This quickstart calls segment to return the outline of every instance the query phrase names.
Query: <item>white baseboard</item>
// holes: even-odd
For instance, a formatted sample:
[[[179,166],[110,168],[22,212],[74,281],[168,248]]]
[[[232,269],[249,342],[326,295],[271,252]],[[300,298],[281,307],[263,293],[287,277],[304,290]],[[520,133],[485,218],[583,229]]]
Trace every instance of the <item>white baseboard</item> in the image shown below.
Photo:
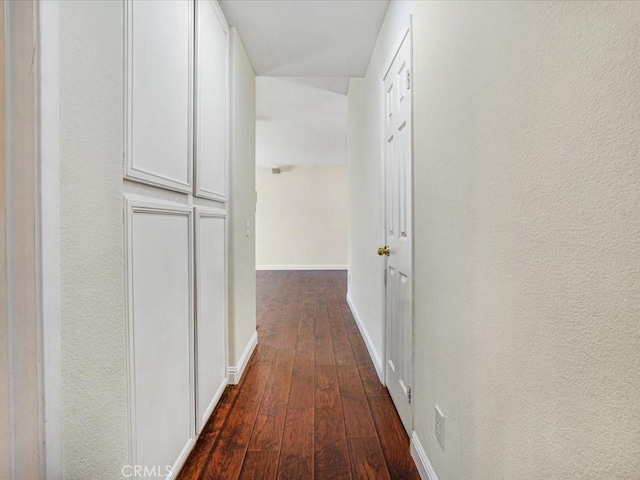
[[[184,447],[178,457],[176,461],[164,478],[167,480],[175,480],[178,476],[182,468],[186,462],[191,452],[195,446],[196,442],[196,438],[191,438]]]
[[[228,384],[228,379],[224,379],[215,394],[207,408],[203,416],[200,420],[200,424],[198,426],[198,432],[196,438],[197,439],[209,418],[213,412],[226,388]]]
[[[383,362],[371,339],[365,326],[351,298],[349,293],[347,293],[347,302],[360,331],[370,356],[373,362],[380,380],[384,384],[384,379]]]
[[[295,265],[256,265],[256,270],[347,270],[347,264],[322,264],[318,265],[302,264],[297,264]]]
[[[204,429],[204,427],[212,414],[220,399],[228,384],[228,379],[224,379],[207,408],[205,413],[198,423],[195,436],[187,445],[170,471],[165,478],[168,480],[175,480],[179,475],[188,457],[195,447],[196,443]]]
[[[420,441],[415,431],[413,431],[411,438],[411,455],[415,463],[422,480],[439,480]]]
[[[238,384],[249,360],[257,344],[258,339],[257,336],[257,331],[254,331],[252,336],[245,348],[236,366],[228,366],[228,378],[229,384],[233,385]]]

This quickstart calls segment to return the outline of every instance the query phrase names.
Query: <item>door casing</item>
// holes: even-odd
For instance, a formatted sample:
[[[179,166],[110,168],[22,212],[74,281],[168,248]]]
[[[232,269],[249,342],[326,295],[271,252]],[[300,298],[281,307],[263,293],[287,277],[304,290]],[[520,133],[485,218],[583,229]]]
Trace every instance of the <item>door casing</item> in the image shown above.
[[[3,343],[0,347],[0,431],[0,478],[62,478],[61,429],[60,310],[59,225],[59,160],[58,1],[29,0],[20,2],[3,2],[0,13],[3,28],[0,42],[2,89],[1,122],[0,203],[2,222],[0,246],[0,332]]]

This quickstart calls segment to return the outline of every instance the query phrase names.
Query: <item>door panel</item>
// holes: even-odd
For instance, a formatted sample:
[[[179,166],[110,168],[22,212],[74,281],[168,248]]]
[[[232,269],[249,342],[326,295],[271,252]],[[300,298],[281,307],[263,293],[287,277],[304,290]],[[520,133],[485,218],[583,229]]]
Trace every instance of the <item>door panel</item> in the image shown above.
[[[228,27],[217,7],[210,0],[199,0],[196,5],[197,13],[196,49],[197,53],[196,74],[196,150],[195,154],[196,170],[196,195],[203,197],[224,201],[227,197],[227,146],[226,142],[227,98],[227,49]]]
[[[128,201],[129,214],[127,259],[128,277],[128,294],[129,367],[133,430],[133,464],[150,466],[159,465],[163,466],[178,464],[194,440],[193,349],[192,299],[193,295],[191,208],[175,207],[156,203]]]
[[[180,0],[146,0],[127,2],[127,71],[128,75],[127,102],[127,178],[185,192],[191,191],[192,109],[192,87],[193,2]]]
[[[411,395],[413,344],[412,324],[413,320],[412,295],[412,128],[411,93],[409,77],[410,67],[410,34],[407,33],[384,79],[385,113],[385,128],[386,242],[390,251],[387,261],[386,288],[387,292],[386,365],[386,384],[407,432],[411,435],[412,423]]]
[[[225,214],[208,209],[196,208],[197,289],[196,336],[197,380],[197,431],[202,429],[227,383],[226,368],[227,359],[226,348],[227,341],[226,328],[226,247],[226,221]]]

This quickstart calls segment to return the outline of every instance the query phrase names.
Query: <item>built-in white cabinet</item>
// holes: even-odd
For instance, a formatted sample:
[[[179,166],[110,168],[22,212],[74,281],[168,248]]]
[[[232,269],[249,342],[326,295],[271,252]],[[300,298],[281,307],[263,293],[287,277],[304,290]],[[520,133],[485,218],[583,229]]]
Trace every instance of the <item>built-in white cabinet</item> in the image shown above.
[[[227,200],[227,109],[227,98],[226,94],[227,76],[228,27],[217,5],[209,0],[198,0],[196,4],[196,41],[197,51],[196,74],[196,127],[195,158],[196,168],[195,195],[222,201]]]
[[[125,108],[126,140],[123,179],[125,202],[129,419],[130,431],[130,464],[150,468],[172,469],[166,478],[174,478],[227,385],[227,270],[228,114],[227,110],[228,26],[216,2],[207,0],[125,0]]]

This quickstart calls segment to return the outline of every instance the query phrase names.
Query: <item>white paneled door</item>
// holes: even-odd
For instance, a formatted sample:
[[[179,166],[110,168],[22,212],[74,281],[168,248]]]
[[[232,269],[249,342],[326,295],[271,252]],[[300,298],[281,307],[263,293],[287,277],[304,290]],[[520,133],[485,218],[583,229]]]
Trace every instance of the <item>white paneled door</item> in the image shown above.
[[[412,380],[413,335],[412,280],[412,110],[411,87],[411,36],[408,30],[384,78],[384,101],[385,109],[384,144],[386,223],[386,246],[378,252],[387,256],[386,279],[386,360],[385,366],[386,384],[405,428],[410,436],[412,429],[411,388]]]

